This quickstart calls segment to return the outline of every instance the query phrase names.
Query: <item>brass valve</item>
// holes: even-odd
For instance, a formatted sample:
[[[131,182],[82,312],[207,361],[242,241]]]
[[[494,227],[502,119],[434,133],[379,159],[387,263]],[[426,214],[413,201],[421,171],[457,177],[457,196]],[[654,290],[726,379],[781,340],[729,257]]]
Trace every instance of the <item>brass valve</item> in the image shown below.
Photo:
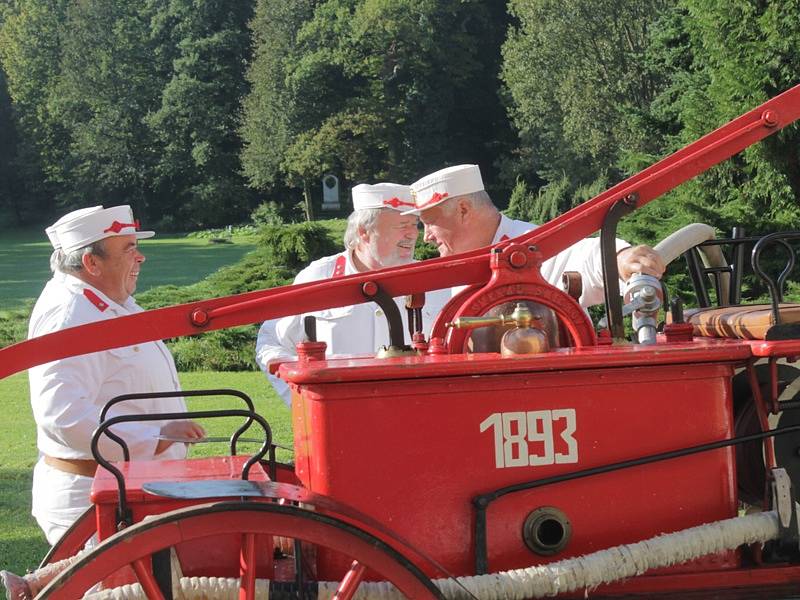
[[[524,304],[518,303],[511,315],[503,315],[488,317],[458,317],[452,322],[446,324],[447,327],[451,327],[459,329],[472,329],[490,326],[514,326],[522,328],[530,327],[533,320],[539,320],[539,316],[535,316]]]
[[[538,315],[534,315],[528,307],[518,302],[511,315],[502,315],[490,317],[460,317],[446,326],[463,329],[473,329],[492,326],[513,326],[503,334],[500,345],[500,352],[504,356],[541,353],[549,351],[550,345],[541,319]]]

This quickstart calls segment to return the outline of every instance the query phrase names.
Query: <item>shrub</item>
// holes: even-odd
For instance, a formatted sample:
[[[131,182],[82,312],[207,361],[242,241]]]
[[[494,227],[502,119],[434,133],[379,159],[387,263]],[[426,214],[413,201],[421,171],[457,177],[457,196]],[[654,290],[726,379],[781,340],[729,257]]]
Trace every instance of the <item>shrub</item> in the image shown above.
[[[437,247],[432,244],[421,242],[419,240],[415,248],[414,257],[417,260],[424,260],[439,257],[439,253]]]
[[[0,311],[0,348],[25,340],[27,336],[27,326],[32,306],[29,302],[25,308],[5,311]]]
[[[282,225],[285,221],[281,213],[280,205],[273,201],[263,202],[251,212],[250,217],[251,221],[257,225]]]
[[[259,244],[270,252],[275,265],[281,265],[291,269],[298,270],[317,258],[334,253],[341,247],[341,243],[335,243],[330,237],[327,230],[323,225],[312,222],[307,222],[288,226],[267,226],[262,229],[259,238]]]
[[[169,344],[179,371],[194,371],[198,370],[221,371],[237,371],[258,370],[254,358],[254,346],[258,328],[257,324],[247,326],[213,331],[195,336],[181,338],[173,341]]]

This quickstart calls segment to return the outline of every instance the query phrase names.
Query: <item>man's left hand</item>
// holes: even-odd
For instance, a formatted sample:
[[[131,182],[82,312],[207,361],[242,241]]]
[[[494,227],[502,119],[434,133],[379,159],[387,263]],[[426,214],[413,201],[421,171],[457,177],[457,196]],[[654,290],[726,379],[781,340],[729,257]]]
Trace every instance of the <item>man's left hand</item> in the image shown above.
[[[635,273],[641,273],[650,275],[659,278],[663,275],[666,267],[662,258],[653,248],[645,245],[639,245],[626,248],[617,253],[617,264],[620,278],[625,282]]]

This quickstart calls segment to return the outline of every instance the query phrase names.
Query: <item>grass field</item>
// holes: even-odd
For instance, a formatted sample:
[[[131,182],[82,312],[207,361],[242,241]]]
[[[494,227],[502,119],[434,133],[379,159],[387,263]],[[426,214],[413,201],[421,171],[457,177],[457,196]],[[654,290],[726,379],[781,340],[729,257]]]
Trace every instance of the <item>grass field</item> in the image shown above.
[[[141,242],[141,249],[146,258],[139,280],[138,293],[162,284],[186,285],[197,282],[222,266],[233,264],[254,247],[254,239],[234,236],[231,244],[213,244],[207,239],[178,236],[158,235]],[[0,310],[18,308],[27,300],[36,299],[50,275],[49,260],[52,249],[43,231],[39,229],[5,230],[0,233]]]
[[[21,373],[0,381],[0,398],[4,416],[0,421],[0,569],[7,569],[20,573],[38,564],[48,547],[41,532],[30,514],[30,496],[32,468],[37,459],[35,428],[29,403],[27,374]],[[236,373],[181,373],[182,389],[233,388],[244,392],[252,398],[256,408],[270,423],[275,441],[289,446],[293,445],[289,411],[274,393],[262,374],[257,372]],[[190,409],[199,410],[228,407],[239,408],[242,402],[236,399],[208,398],[189,401]],[[211,435],[230,435],[234,423],[227,419],[210,419],[202,422]],[[193,447],[191,457],[227,452],[226,444],[205,444]],[[285,453],[280,459],[285,460],[291,457]]]

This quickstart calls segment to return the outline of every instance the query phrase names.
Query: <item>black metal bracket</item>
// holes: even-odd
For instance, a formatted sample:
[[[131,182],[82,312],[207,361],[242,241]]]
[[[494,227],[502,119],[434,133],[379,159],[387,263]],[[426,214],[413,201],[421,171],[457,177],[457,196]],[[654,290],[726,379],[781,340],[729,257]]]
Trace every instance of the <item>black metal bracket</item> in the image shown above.
[[[781,552],[793,557],[800,555],[800,531],[798,531],[798,517],[796,507],[795,493],[789,476],[784,468],[775,468],[769,471],[769,478],[773,508],[778,514],[779,537],[778,544]]]
[[[400,310],[394,300],[375,282],[370,281],[362,284],[362,292],[365,297],[373,301],[381,308],[386,318],[389,331],[390,345],[397,348],[404,348],[405,346],[402,318]]]
[[[619,286],[619,273],[617,265],[616,236],[617,226],[622,217],[632,212],[636,207],[639,194],[633,193],[618,201],[610,208],[603,222],[600,235],[600,242],[604,287],[605,303],[608,328],[612,338],[617,339],[624,338],[623,306]]]
[[[114,397],[105,404],[101,412],[99,420],[101,424],[106,418],[111,407],[119,403],[130,400],[182,397],[227,396],[238,397],[244,402],[250,412],[255,413],[254,403],[248,395],[238,390],[223,388],[219,389],[157,392],[124,394]],[[236,455],[236,448],[237,440],[245,433],[252,423],[252,419],[248,419],[231,437],[230,446],[230,455]],[[125,463],[130,460],[128,447],[124,440],[107,429],[105,435],[115,441],[122,449]],[[271,471],[270,477],[274,476]],[[271,452],[274,454],[274,447]]]
[[[247,480],[252,466],[263,459],[270,452],[270,459],[274,458],[274,445],[272,441],[272,431],[267,421],[260,415],[252,410],[232,409],[225,410],[197,411],[170,413],[156,413],[133,415],[122,415],[103,420],[92,436],[91,451],[94,458],[99,464],[113,475],[117,482],[118,492],[117,523],[120,529],[132,525],[132,514],[127,503],[127,493],[124,476],[111,462],[101,455],[99,448],[99,440],[102,435],[107,435],[109,428],[119,423],[132,422],[228,417],[246,417],[248,422],[232,436],[231,444],[232,454],[235,454],[236,438],[255,421],[264,429],[264,442],[259,450],[244,465],[242,471],[242,479]],[[167,392],[147,394],[133,394],[117,397],[108,402],[101,416],[105,417],[107,407],[122,401],[131,399],[131,396],[150,397],[191,396],[213,395],[216,390],[202,390],[193,392]],[[270,476],[273,477],[276,470],[275,461],[271,460]],[[237,391],[236,395],[245,395]],[[247,400],[253,405],[248,396]]]
[[[753,271],[767,286],[770,292],[772,309],[774,321],[774,325],[781,325],[780,318],[779,305],[783,298],[783,291],[786,279],[795,266],[796,260],[794,251],[787,240],[800,239],[800,232],[777,232],[763,237],[753,246],[751,258]],[[769,276],[762,267],[760,259],[765,248],[771,244],[780,244],[787,253],[787,260],[786,265],[776,280]]]

